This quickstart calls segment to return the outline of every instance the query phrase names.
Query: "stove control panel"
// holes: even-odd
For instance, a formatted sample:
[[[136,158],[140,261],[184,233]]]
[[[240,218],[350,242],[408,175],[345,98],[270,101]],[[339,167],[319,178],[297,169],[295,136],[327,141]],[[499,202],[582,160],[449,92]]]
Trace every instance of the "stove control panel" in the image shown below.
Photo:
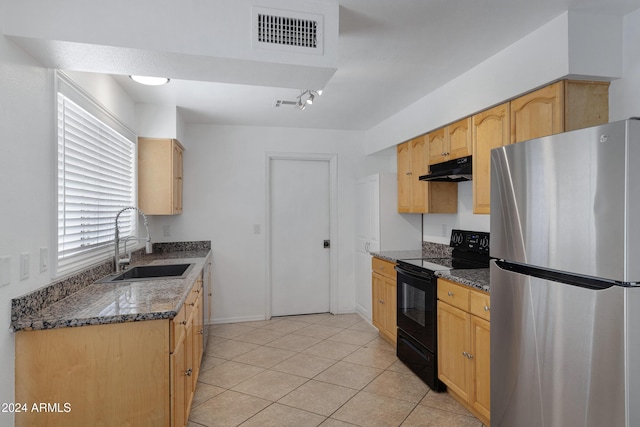
[[[467,251],[485,254],[489,254],[489,233],[485,232],[479,232],[453,229],[451,234],[450,247],[463,251]]]

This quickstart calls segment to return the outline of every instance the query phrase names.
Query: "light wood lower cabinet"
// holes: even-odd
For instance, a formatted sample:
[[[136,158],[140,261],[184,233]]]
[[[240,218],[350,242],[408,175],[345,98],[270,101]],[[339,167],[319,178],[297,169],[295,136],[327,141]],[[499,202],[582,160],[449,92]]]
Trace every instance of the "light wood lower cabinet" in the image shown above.
[[[374,257],[372,259],[372,323],[379,331],[380,335],[388,341],[395,344],[397,340],[397,304],[396,281],[395,263]]]
[[[28,404],[28,412],[15,413],[15,426],[27,426],[185,426],[187,420],[202,355],[199,330],[201,311],[202,291],[194,292],[203,284],[200,278],[176,318],[169,320],[155,320],[18,332],[15,336],[15,400]],[[42,403],[61,411],[53,412],[32,411],[32,405]]]
[[[438,378],[447,385],[449,393],[485,424],[489,426],[490,414],[490,316],[489,294],[443,279],[438,279]]]

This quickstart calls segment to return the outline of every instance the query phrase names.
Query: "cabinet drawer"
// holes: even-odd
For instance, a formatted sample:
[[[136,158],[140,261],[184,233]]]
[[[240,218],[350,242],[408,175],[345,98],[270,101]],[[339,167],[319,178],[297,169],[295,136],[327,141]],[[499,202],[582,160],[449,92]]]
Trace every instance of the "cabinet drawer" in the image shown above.
[[[472,290],[470,296],[470,313],[488,321],[490,321],[490,296],[491,295]]]
[[[373,256],[372,261],[372,270],[388,278],[396,280],[396,272],[394,268],[396,264]]]
[[[195,283],[189,294],[186,299],[184,305],[186,309],[186,319],[188,320],[192,313],[194,309],[196,301],[202,291],[202,280],[198,279]]]
[[[438,299],[467,312],[469,312],[469,302],[471,289],[442,279],[438,279],[437,291]]]

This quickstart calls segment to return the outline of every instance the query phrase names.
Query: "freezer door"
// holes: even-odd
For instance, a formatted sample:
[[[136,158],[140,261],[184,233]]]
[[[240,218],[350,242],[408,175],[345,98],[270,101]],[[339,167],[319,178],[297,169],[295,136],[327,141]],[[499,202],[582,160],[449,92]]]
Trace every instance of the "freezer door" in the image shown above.
[[[620,281],[640,281],[640,264],[636,261],[640,255],[640,187],[635,180],[640,179],[640,170],[629,160],[640,154],[640,121],[628,120],[514,144],[492,150],[491,179],[491,256],[552,269]]]
[[[628,427],[625,411],[625,344],[624,340],[625,288],[615,286],[602,290],[594,290],[533,277],[501,269],[496,261],[491,262],[491,426],[541,427],[546,426]]]

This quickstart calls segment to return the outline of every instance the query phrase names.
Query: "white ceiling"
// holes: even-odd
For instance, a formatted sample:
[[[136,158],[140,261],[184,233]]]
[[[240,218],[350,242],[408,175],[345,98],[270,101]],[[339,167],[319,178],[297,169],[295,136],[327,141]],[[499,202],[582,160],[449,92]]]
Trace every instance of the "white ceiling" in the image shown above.
[[[339,0],[339,27],[337,69],[324,88],[298,88],[303,89],[324,89],[323,96],[303,112],[291,106],[273,107],[275,99],[294,100],[299,93],[297,89],[174,79],[167,85],[160,87],[142,87],[121,74],[115,78],[136,102],[180,107],[185,122],[218,124],[360,130],[367,130],[498,52],[567,10],[623,15],[640,7],[640,0],[353,0]],[[250,72],[259,74],[262,70],[257,66]]]

